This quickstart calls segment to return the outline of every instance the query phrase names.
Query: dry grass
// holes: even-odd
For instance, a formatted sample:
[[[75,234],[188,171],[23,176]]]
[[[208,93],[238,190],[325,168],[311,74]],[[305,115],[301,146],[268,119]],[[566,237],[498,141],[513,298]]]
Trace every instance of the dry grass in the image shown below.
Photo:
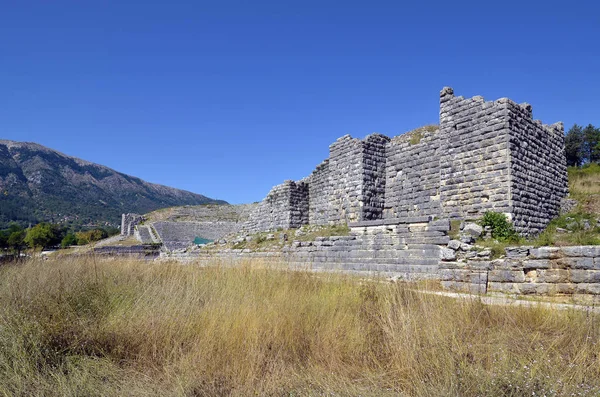
[[[402,284],[366,283],[349,276],[283,271],[249,263],[236,267],[215,265],[206,267],[118,260],[66,259],[59,261],[36,261],[0,268],[0,396],[104,396],[339,395],[476,396],[593,395],[600,393],[600,364],[598,344],[600,337],[600,317],[586,313],[519,308],[487,307],[476,301],[466,302],[414,292]]]
[[[598,216],[600,215],[600,165],[596,164],[590,164],[583,167],[569,167],[569,188],[571,196],[580,202],[583,211],[594,214]]]

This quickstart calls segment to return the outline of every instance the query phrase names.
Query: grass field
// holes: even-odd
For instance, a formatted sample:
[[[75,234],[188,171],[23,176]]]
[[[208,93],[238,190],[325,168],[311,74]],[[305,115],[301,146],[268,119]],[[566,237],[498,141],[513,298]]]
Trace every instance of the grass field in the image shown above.
[[[234,268],[215,264],[209,267],[112,259],[100,260],[78,258],[28,262],[0,268],[0,396],[174,396],[271,395],[275,396],[336,395],[479,396],[596,395],[600,394],[600,317],[581,312],[485,306],[477,301],[458,301],[413,291],[414,285],[367,282],[348,276],[285,271],[249,262]]]

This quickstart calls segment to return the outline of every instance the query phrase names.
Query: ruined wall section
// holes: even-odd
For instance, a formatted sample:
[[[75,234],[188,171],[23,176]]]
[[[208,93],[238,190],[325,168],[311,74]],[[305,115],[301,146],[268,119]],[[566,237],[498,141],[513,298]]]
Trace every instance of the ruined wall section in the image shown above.
[[[516,230],[523,235],[537,234],[544,229],[551,219],[559,215],[561,199],[567,195],[568,189],[566,162],[564,151],[564,128],[562,123],[550,125],[544,125],[538,120],[532,120],[532,105],[508,102],[508,114],[510,126],[510,161],[513,222]]]
[[[295,182],[290,183],[289,192],[290,196],[289,201],[289,228],[298,228],[309,223],[309,186],[305,181]]]
[[[319,165],[317,167],[308,178],[307,182],[309,190],[309,224],[314,225],[326,225],[330,223],[330,216],[332,212],[330,201],[330,197],[332,193],[329,168],[329,160],[327,159]]]
[[[273,187],[267,196],[257,207],[244,227],[246,230],[255,232],[273,230],[280,228],[284,229],[295,228],[308,223],[309,218],[308,203],[308,185],[304,182],[296,182],[288,180],[281,184]]]
[[[144,217],[142,215],[130,213],[122,214],[121,231],[121,236],[130,236],[134,235],[135,227],[137,225],[144,221]]]
[[[363,142],[359,139],[353,138],[349,135],[345,135],[334,142],[330,147],[329,167],[331,190],[329,198],[330,202],[329,223],[355,222],[361,220],[363,181],[363,155],[364,149]]]
[[[439,155],[440,157],[439,131],[415,131],[415,133],[405,134],[392,138],[386,146],[387,153],[384,218],[389,219],[410,216],[435,215],[441,212],[439,188],[440,178]]]
[[[362,203],[361,220],[371,220],[382,219],[385,206],[386,176],[386,165],[387,161],[386,148],[391,139],[381,134],[371,134],[364,139],[363,144],[363,185],[361,201]]]
[[[472,98],[455,97],[451,88],[445,86],[440,95],[440,197],[443,215],[451,218],[474,219],[481,217],[488,210],[512,215],[510,171],[509,137],[510,133],[508,99],[504,98],[486,102],[480,95]]]

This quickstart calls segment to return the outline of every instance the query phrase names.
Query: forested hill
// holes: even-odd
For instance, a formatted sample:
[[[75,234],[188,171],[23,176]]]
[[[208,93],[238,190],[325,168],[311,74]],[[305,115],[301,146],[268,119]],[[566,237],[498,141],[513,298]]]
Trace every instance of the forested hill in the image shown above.
[[[42,221],[80,225],[119,225],[120,215],[125,212],[143,213],[170,206],[226,203],[225,201],[212,199],[202,195],[161,185],[149,183],[135,177],[120,173],[107,167],[69,156],[35,143],[19,142],[0,140],[0,227],[4,227],[11,221],[27,224]]]

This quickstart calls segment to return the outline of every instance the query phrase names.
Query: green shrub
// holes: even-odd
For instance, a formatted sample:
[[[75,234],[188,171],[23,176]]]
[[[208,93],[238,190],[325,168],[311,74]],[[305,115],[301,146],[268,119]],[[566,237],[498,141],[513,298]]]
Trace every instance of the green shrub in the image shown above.
[[[508,220],[505,214],[494,212],[486,212],[482,218],[481,225],[485,227],[488,226],[491,228],[491,236],[497,240],[506,242],[511,241],[517,242],[519,240],[519,236],[514,229],[512,224]]]

